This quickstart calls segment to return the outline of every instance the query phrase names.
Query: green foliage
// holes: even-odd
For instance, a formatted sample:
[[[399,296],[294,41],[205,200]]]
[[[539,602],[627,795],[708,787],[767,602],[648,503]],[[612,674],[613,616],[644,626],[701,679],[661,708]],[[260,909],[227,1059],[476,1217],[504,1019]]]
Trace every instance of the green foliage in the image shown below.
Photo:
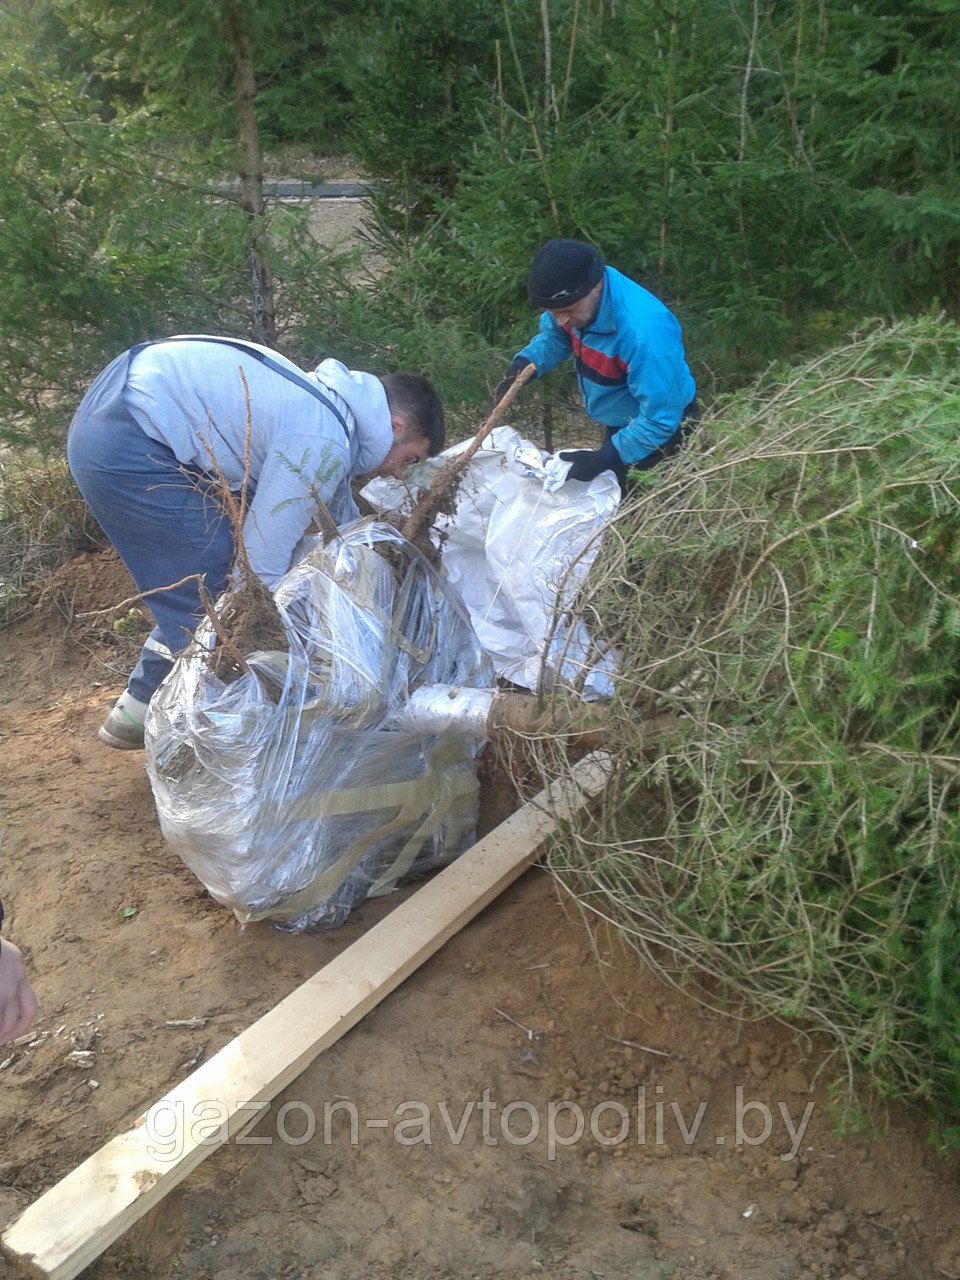
[[[10,264],[14,295],[0,396],[0,431],[41,436],[62,425],[63,407],[103,357],[136,337],[190,327],[249,333],[249,251],[268,247],[282,292],[280,328],[306,360],[324,334],[344,356],[353,352],[441,369],[441,386],[454,399],[478,399],[533,327],[522,284],[532,250],[551,234],[582,235],[670,304],[681,319],[702,395],[746,380],[774,358],[795,358],[839,337],[861,315],[897,316],[960,305],[957,132],[960,90],[950,71],[960,53],[960,20],[950,4],[918,0],[895,14],[875,0],[854,7],[797,0],[747,13],[709,0],[628,0],[530,5],[511,0],[390,0],[389,5],[195,0],[131,6],[118,0],[19,0],[1,12],[0,98],[8,131],[0,150],[0,244]],[[276,144],[297,140],[315,153],[347,139],[378,184],[371,231],[382,263],[375,297],[337,264],[313,265],[289,231],[252,223],[203,192],[239,162],[230,27],[238,22],[251,43],[261,127]]]
[[[939,307],[956,316],[960,307],[960,233],[955,213],[960,177],[955,141],[960,123],[960,83],[950,70],[960,55],[960,20],[954,6],[922,0],[893,15],[887,5],[787,4],[757,9],[756,22],[706,0],[626,0],[618,5],[547,5],[549,29],[541,28],[535,6],[501,5],[495,37],[498,58],[491,81],[488,57],[471,56],[491,92],[472,95],[470,113],[451,114],[434,96],[440,81],[428,64],[418,85],[419,45],[394,39],[388,65],[366,83],[359,145],[379,173],[389,178],[377,210],[409,260],[423,259],[441,314],[490,341],[506,341],[532,325],[522,286],[531,253],[544,238],[562,233],[592,240],[613,264],[643,282],[678,311],[701,385],[737,386],[774,359],[808,354],[822,345],[824,316],[832,316],[831,337],[868,315],[904,316]],[[432,152],[427,123],[442,121]],[[411,1],[421,23],[429,6]],[[452,142],[442,122],[457,125]],[[454,41],[451,57],[468,56]]]
[[[185,135],[210,146],[235,135],[236,92],[228,26],[239,21],[252,44],[257,73],[257,107],[262,128],[275,142],[299,142],[311,147],[344,125],[344,107],[350,96],[344,79],[338,42],[365,8],[347,0],[305,3],[300,0],[260,0],[254,5],[237,4],[236,0],[155,0],[148,6],[129,5],[125,0],[55,0],[55,8],[68,21],[73,39],[81,44],[87,64],[95,67],[103,82],[128,105],[143,103],[171,124],[175,119]]]
[[[363,26],[355,31],[353,57],[343,70],[354,104],[349,135],[352,149],[369,173],[383,180],[382,209],[390,209],[396,218],[420,220],[429,210],[435,192],[452,192],[476,125],[476,117],[492,78],[498,7],[489,0],[456,0],[440,6],[430,0],[390,0],[372,9]]]
[[[312,310],[311,318],[294,324],[287,335],[292,346],[305,352],[334,355],[352,367],[363,368],[377,374],[401,370],[419,371],[441,389],[447,411],[471,410],[475,418],[478,404],[500,376],[504,355],[451,318],[439,315],[428,298],[414,289],[404,290],[404,273],[398,268],[391,276],[389,284],[379,287],[373,297],[346,285],[339,297],[333,293],[331,273],[320,272],[325,305]]]
[[[352,94],[347,82],[350,74],[349,53],[350,30],[363,8],[348,0],[335,5],[328,2],[295,21],[269,24],[258,63],[258,88],[257,112],[264,135],[274,143],[291,144],[327,155],[347,149],[346,133],[353,114]]]
[[[0,97],[5,125],[0,144],[0,250],[6,266],[7,303],[0,321],[3,375],[0,379],[0,440],[44,447],[62,442],[64,428],[84,382],[97,367],[135,340],[177,330],[236,327],[237,302],[246,288],[242,222],[233,206],[211,203],[205,193],[205,171],[194,167],[185,148],[174,170],[152,117],[141,109],[130,111],[86,93],[87,77],[61,61],[54,42],[44,46],[34,39],[35,28],[12,6],[0,13]]]
[[[606,576],[586,604],[624,656],[615,742],[628,810],[609,815],[598,836],[582,834],[565,869],[587,905],[618,921],[648,958],[674,976],[714,974],[761,1012],[802,1022],[832,1038],[838,1052],[882,1092],[924,1105],[937,1121],[940,1138],[960,1144],[960,820],[960,710],[957,703],[960,656],[960,447],[955,426],[960,408],[959,329],[940,318],[869,331],[797,370],[780,369],[721,405],[703,430],[701,445],[649,478],[621,521],[626,573]],[[651,753],[642,721],[665,713],[675,717],[673,738]]]

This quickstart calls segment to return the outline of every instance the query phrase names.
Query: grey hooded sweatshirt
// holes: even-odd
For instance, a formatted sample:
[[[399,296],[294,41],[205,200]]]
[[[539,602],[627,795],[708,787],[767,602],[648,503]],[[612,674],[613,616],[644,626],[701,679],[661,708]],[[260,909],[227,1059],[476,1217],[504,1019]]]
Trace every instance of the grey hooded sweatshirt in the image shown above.
[[[352,371],[332,358],[306,373],[278,353],[263,347],[256,348],[303,380],[312,381],[337,408],[347,423],[347,432],[335,415],[307,390],[239,348],[194,335],[149,345],[135,354],[130,364],[125,395],[127,407],[144,433],[170,447],[180,463],[210,474],[220,473],[235,492],[243,486],[245,458],[249,458],[248,507],[242,531],[252,570],[270,587],[288,570],[296,547],[316,513],[315,491],[339,524],[357,514],[348,485],[353,476],[370,472],[382,462],[394,441],[391,418],[382,382],[372,374]]]

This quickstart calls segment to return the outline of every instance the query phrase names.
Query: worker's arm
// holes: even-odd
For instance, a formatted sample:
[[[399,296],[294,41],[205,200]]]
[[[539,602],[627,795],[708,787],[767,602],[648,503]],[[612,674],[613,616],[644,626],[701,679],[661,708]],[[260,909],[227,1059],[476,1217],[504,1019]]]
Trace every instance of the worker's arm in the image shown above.
[[[628,388],[637,406],[635,416],[612,435],[612,442],[619,456],[627,465],[641,461],[665,443],[675,432],[695,390],[686,362],[678,326],[667,313],[660,325],[648,327],[642,339],[637,335],[626,355]]]
[[[519,374],[531,362],[522,355],[517,355],[512,362],[506,373],[497,385],[493,393],[490,408],[491,413],[507,393]]]
[[[349,459],[345,446],[334,440],[317,443],[316,439],[293,436],[283,450],[274,449],[266,460],[243,526],[244,544],[252,570],[268,587],[272,587],[289,569],[294,551],[317,513],[317,498],[328,505],[347,474]]]
[[[572,355],[572,343],[569,335],[553,318],[548,311],[540,315],[538,332],[532,339],[515,357],[514,366],[519,360],[521,369],[528,363],[533,363],[536,367],[538,376],[551,369]]]
[[[509,389],[520,372],[529,364],[535,364],[537,378],[572,354],[572,346],[569,336],[546,311],[540,316],[539,332],[514,358],[508,370],[495,389],[492,397],[491,408],[497,405]]]
[[[491,403],[491,409],[497,405],[515,381],[518,375],[531,363],[536,367],[536,378],[572,354],[572,345],[569,337],[545,311],[541,316],[539,333],[514,358],[507,371],[494,390]]]

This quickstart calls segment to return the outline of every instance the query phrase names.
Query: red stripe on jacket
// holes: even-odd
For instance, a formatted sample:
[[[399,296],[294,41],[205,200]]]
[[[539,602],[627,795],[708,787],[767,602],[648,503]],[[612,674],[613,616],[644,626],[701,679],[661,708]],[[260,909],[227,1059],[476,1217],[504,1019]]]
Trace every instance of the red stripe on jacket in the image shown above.
[[[586,366],[605,380],[616,382],[624,381],[628,368],[627,362],[617,356],[610,356],[585,345],[569,326],[563,325],[562,327],[570,338],[575,356]]]

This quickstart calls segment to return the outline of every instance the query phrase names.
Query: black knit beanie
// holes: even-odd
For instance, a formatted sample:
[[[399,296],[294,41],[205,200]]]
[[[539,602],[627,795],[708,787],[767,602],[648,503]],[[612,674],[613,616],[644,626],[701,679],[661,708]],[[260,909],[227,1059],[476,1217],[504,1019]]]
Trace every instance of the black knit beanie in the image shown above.
[[[543,309],[559,309],[579,301],[602,279],[604,261],[598,251],[588,244],[573,239],[553,239],[542,245],[533,258],[527,280],[527,293],[532,304]]]

